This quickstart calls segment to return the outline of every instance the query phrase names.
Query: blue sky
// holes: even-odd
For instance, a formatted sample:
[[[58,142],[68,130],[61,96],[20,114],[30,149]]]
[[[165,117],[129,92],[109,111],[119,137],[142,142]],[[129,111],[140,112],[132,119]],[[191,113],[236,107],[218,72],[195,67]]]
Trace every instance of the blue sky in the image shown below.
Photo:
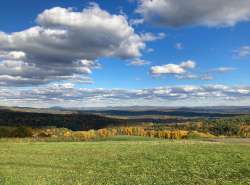
[[[81,1],[77,0],[67,1],[58,1],[44,0],[35,1],[27,0],[23,2],[16,0],[8,0],[0,3],[0,63],[0,96],[2,105],[29,106],[40,106],[44,107],[52,105],[73,106],[106,106],[113,105],[117,106],[134,104],[139,105],[199,106],[214,105],[250,105],[250,75],[249,71],[250,63],[250,1],[239,2],[234,0],[205,1],[198,3],[192,0],[188,3],[182,0],[131,0]],[[133,24],[134,19],[140,22],[137,24]],[[211,102],[214,96],[219,99]],[[158,93],[159,89],[164,89],[164,92]],[[28,33],[27,29],[35,28]],[[111,47],[106,50],[105,44]],[[101,22],[103,15],[105,24]],[[10,96],[9,91],[13,91]]]

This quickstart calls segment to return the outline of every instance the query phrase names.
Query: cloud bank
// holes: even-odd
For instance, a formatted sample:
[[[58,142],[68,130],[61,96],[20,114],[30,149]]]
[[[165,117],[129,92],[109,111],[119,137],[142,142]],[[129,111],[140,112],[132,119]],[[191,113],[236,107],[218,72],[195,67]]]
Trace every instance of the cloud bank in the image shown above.
[[[250,92],[250,86],[235,86],[215,85],[193,86],[182,86],[160,87],[140,89],[109,89],[97,88],[93,89],[83,88],[78,88],[69,82],[64,84],[52,84],[40,87],[36,87],[31,89],[18,89],[14,90],[11,88],[0,88],[0,103],[3,105],[7,104],[10,105],[16,105],[23,106],[30,105],[28,106],[46,107],[52,105],[57,105],[73,107],[102,106],[118,106],[145,105],[168,106],[170,105],[177,106],[183,105],[183,101],[186,106],[213,105],[220,105],[220,103],[224,105],[238,105],[240,102],[243,106],[249,104]]]

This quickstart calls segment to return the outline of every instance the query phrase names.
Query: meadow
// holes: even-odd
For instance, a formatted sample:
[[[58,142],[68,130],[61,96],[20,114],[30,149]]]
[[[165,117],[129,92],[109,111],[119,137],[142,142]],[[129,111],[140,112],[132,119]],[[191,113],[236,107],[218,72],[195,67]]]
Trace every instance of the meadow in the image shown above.
[[[224,185],[250,184],[250,144],[247,142],[216,142],[196,140],[166,140],[155,138],[132,136],[116,136],[109,138],[104,138],[97,141],[73,142],[36,142],[25,139],[0,139],[0,184],[3,185],[104,185],[135,185],[139,184],[143,185],[192,184],[203,184],[210,185],[217,184]]]

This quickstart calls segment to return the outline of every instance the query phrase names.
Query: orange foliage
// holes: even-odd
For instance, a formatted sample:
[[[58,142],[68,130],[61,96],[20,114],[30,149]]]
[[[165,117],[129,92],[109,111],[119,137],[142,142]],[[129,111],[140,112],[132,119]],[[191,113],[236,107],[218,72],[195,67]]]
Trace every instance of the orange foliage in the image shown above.
[[[248,125],[243,125],[242,127],[241,125],[240,131],[240,135],[244,137],[250,138],[250,126]]]
[[[100,129],[96,131],[92,130],[90,131],[86,131],[68,132],[70,131],[65,132],[63,136],[67,138],[71,137],[74,138],[82,140],[88,140],[93,139],[99,137],[107,137],[119,135],[138,136],[152,137],[168,139],[180,139],[187,138],[188,132],[189,131],[175,130],[176,131],[168,130],[147,130],[147,127],[120,127],[116,128],[108,128]]]

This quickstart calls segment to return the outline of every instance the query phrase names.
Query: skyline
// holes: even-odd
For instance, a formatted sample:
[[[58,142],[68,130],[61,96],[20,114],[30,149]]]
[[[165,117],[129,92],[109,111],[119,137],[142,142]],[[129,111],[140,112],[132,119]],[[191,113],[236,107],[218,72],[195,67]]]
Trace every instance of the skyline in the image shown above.
[[[250,61],[250,0],[242,1],[230,0],[192,1],[176,0],[148,0],[88,1],[28,1],[24,4],[16,0],[10,0],[6,2],[1,2],[0,11],[0,105],[7,106],[19,106],[42,107],[60,106],[71,107],[126,106],[210,106],[237,105],[250,106],[250,75],[249,71]]]

